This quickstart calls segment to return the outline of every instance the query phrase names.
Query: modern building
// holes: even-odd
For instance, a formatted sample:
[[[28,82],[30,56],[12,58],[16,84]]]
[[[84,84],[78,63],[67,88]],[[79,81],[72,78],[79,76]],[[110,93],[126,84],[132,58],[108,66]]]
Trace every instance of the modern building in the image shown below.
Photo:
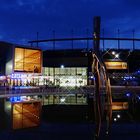
[[[83,86],[93,84],[92,81],[91,67],[93,62],[92,61],[92,51],[86,51],[82,49],[54,50],[47,50],[42,52],[40,49],[27,46],[22,46],[4,42],[0,42],[0,49],[1,47],[0,56],[0,77],[1,85],[6,84],[12,86],[27,86],[25,85],[32,86],[42,85],[55,86],[69,86],[73,87],[78,86]],[[101,55],[106,65],[107,70],[111,77],[113,79],[120,77],[123,79],[129,76],[135,77],[134,73],[140,69],[140,61],[139,59],[140,55],[140,51],[136,50],[132,51],[127,49],[108,49],[104,51],[101,51]],[[111,84],[115,84],[112,79]]]
[[[50,84],[62,86],[80,86],[89,85],[93,84],[92,80],[93,76],[91,72],[92,62],[93,64],[92,56],[92,52],[90,51],[85,51],[81,49],[74,50],[70,49],[72,50],[58,50],[52,51],[48,50],[43,52],[43,76],[46,76],[46,85]],[[137,72],[140,68],[140,63],[138,58],[140,57],[140,51],[138,50],[132,51],[128,49],[108,49],[106,50],[101,52],[100,54],[104,61],[109,75],[111,80],[111,85],[118,85],[124,81],[125,81],[124,84],[127,80],[132,81],[133,81],[137,80],[137,84],[139,84],[138,80],[139,76],[138,77]]]
[[[140,69],[140,60],[139,62],[140,54],[140,50],[132,50],[134,51],[127,49],[107,49],[106,51],[102,52],[102,54],[104,61],[106,65],[107,70],[110,76],[111,81],[111,85],[131,85],[133,86],[140,85],[140,81],[138,72]]]
[[[43,106],[47,105],[49,111],[48,105],[71,105],[80,106],[79,111],[81,108],[81,114],[85,114],[90,118],[88,119],[93,119],[94,114],[93,109],[93,102],[94,94],[93,96],[94,89],[89,85],[94,85],[94,76],[92,72],[92,65],[93,61],[92,54],[92,50],[86,51],[82,49],[55,50],[49,50],[43,51],[37,48],[26,46],[15,45],[10,43],[0,42],[0,49],[1,47],[0,56],[0,81],[1,87],[7,86],[11,86],[16,88],[15,92],[22,93],[21,89],[31,89],[38,88],[37,92],[42,94],[31,95],[26,96],[27,102],[29,98],[31,99],[40,99]],[[134,51],[129,50],[108,49],[104,51],[100,51],[100,54],[104,61],[111,81],[111,85],[140,85],[140,62],[138,58],[140,58],[140,50]],[[115,91],[117,94],[112,93],[114,110],[128,110],[128,92],[125,96],[124,91],[117,90],[119,91]],[[18,94],[18,97],[12,97],[11,99],[14,103],[18,101],[20,94]],[[29,92],[34,92],[34,89]],[[84,107],[84,113],[82,108]]]
[[[38,84],[39,78],[36,77],[42,74],[42,51],[39,49],[33,48],[26,46],[22,46],[8,43],[4,42],[0,42],[0,47],[1,51],[0,56],[1,59],[0,60],[1,65],[0,70],[1,78],[1,82],[2,86],[4,84],[11,86],[25,86],[31,84],[29,85],[34,85]]]
[[[83,50],[60,50],[56,51],[44,51],[43,54],[43,76],[47,77],[46,78],[46,84],[48,85],[50,84],[62,86],[73,86],[71,87],[80,86],[84,86],[88,84],[88,79],[89,65],[89,61],[88,54],[84,52],[81,51]]]

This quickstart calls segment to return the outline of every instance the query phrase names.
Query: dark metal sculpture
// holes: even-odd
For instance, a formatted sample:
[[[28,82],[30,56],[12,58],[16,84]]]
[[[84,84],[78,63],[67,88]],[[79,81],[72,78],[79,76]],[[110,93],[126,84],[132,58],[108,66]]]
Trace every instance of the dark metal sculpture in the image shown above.
[[[110,81],[106,72],[105,66],[104,66],[103,62],[99,59],[98,58],[98,57],[94,52],[93,57],[93,63],[92,68],[94,76],[94,82],[95,88],[94,93],[95,91],[94,102],[95,120],[96,127],[95,130],[95,136],[98,137],[99,137],[100,133],[101,124],[103,116],[103,115],[107,115],[106,116],[107,125],[106,134],[110,134],[109,133],[111,127],[112,115],[112,97],[111,92]]]
[[[106,115],[107,127],[106,134],[110,134],[109,133],[111,127],[112,113],[112,99],[110,83],[109,77],[108,77],[105,65],[100,54],[99,48],[100,40],[100,17],[95,17],[94,20],[94,46],[93,59],[92,70],[94,77],[94,82],[95,88],[94,92],[95,92],[94,100],[94,104],[95,120],[95,138],[99,138],[100,134],[101,125],[103,116],[104,114]]]

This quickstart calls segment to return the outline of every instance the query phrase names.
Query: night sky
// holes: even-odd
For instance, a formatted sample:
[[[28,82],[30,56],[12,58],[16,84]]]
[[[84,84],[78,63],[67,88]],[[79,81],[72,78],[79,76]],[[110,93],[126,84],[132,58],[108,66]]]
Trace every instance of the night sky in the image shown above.
[[[118,37],[117,30],[120,29],[120,37],[132,37],[132,30],[135,29],[135,38],[140,38],[140,15],[139,17],[140,11],[140,0],[1,0],[0,7],[0,41],[6,41],[18,44],[28,44],[28,41],[36,39],[36,33],[39,32],[39,39],[47,39],[53,37],[53,30],[55,30],[55,34],[56,38],[67,37],[72,37],[72,29],[73,31],[73,37],[83,37],[92,36],[93,26],[93,16],[101,16],[101,32],[104,28],[104,37]],[[42,44],[43,46],[50,47],[49,44]],[[113,47],[113,42],[109,44]],[[61,46],[59,43],[59,49]]]

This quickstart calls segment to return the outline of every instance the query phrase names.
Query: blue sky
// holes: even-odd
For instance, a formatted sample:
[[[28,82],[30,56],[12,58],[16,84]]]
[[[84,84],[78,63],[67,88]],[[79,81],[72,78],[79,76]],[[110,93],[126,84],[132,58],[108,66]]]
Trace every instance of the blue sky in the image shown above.
[[[55,30],[56,38],[67,37],[71,37],[71,30],[73,30],[73,37],[86,37],[87,35],[86,31],[88,28],[88,36],[92,36],[93,26],[93,17],[98,15],[101,16],[101,29],[104,28],[106,37],[117,37],[117,30],[120,29],[120,37],[132,37],[132,30],[135,29],[135,37],[140,38],[140,16],[139,18],[140,10],[140,0],[1,0],[0,9],[0,41],[6,41],[11,42],[19,44],[27,44],[28,41],[36,39],[36,32],[39,32],[39,39],[46,39],[54,37],[52,31]],[[117,43],[110,42],[110,47]],[[49,47],[52,45],[48,43],[45,47]],[[58,47],[61,48],[61,44],[58,44]]]

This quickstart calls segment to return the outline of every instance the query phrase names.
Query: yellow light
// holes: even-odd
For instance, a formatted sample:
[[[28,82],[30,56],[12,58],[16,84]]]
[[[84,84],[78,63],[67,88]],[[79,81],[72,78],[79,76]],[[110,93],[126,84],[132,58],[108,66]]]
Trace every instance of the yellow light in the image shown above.
[[[109,69],[127,69],[127,63],[125,62],[105,62],[106,68]]]

